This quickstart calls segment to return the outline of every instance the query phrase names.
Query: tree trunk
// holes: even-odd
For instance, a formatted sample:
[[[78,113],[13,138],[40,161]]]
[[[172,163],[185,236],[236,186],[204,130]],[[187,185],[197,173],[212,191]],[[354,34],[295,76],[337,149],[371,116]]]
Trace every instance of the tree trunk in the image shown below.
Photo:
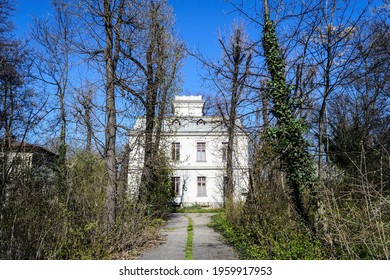
[[[268,100],[265,94],[266,87],[266,83],[263,79],[261,87],[262,88],[262,92],[260,92],[261,96],[262,111],[263,127],[263,131],[267,129],[268,127],[269,120],[268,117]]]
[[[286,172],[286,176],[287,182],[291,190],[290,196],[294,207],[298,215],[310,230],[315,234],[315,229],[307,211],[304,206],[303,196],[302,194],[303,188],[307,188],[309,192],[314,193],[314,174],[312,158],[308,150],[308,144],[304,137],[305,127],[299,124],[300,120],[295,119],[294,110],[294,103],[289,96],[289,88],[287,85],[285,74],[285,62],[281,53],[278,40],[276,36],[275,27],[272,21],[265,19],[262,39],[267,68],[271,78],[269,82],[270,88],[270,98],[273,104],[273,109],[272,113],[277,119],[277,125],[274,134],[274,142],[275,150],[281,157],[281,169]]]
[[[155,99],[150,95],[147,99],[146,117],[145,132],[145,140],[144,145],[145,149],[144,154],[144,164],[141,177],[140,188],[140,200],[144,202],[148,202],[148,197],[152,190],[153,175],[154,157],[154,146],[153,139],[155,116],[155,105],[153,105]],[[148,94],[151,95],[151,93]]]
[[[226,169],[227,173],[226,192],[226,196],[228,205],[233,205],[234,195],[234,170],[233,153],[234,149],[235,133],[237,117],[237,97],[238,93],[239,83],[238,79],[241,53],[241,50],[234,49],[233,53],[234,67],[232,79],[232,85],[230,105],[230,110],[228,130],[227,160],[227,167]]]
[[[91,101],[92,90],[88,90],[87,93],[84,106],[85,114],[85,122],[87,130],[86,141],[86,149],[87,153],[91,154],[92,138],[92,133],[93,133],[92,129],[92,125],[91,112],[92,108],[91,104],[92,100]]]
[[[145,70],[147,86],[146,87],[146,99],[145,108],[146,112],[145,127],[145,143],[144,164],[141,177],[140,190],[140,200],[151,203],[150,196],[154,191],[154,174],[155,176],[154,168],[157,163],[155,162],[157,150],[155,149],[158,145],[156,137],[156,132],[159,136],[159,132],[155,131],[156,125],[156,114],[158,90],[161,85],[161,80],[164,78],[159,76],[159,71],[162,61],[160,61],[159,50],[162,35],[158,19],[159,7],[152,4],[150,12],[151,13],[150,36],[150,40],[146,55],[146,66]],[[153,55],[157,54],[157,60]],[[157,64],[156,68],[153,66]]]
[[[105,149],[106,147],[105,156],[105,162],[107,170],[107,182],[105,200],[105,208],[106,212],[105,219],[105,226],[107,231],[110,231],[115,224],[116,216],[116,199],[117,181],[116,158],[116,118],[115,95],[115,64],[113,52],[114,52],[114,30],[111,7],[110,8],[111,0],[104,0],[104,14],[106,38],[105,58],[106,66],[106,108]]]
[[[322,104],[319,112],[318,127],[318,151],[319,155],[318,164],[318,176],[320,180],[322,176],[322,171],[323,161],[322,163],[323,155],[323,127],[325,112],[326,112],[327,100],[331,92],[330,86],[330,82],[331,58],[331,47],[330,34],[327,35],[328,39],[326,51],[327,53],[327,61],[324,76],[324,94]]]
[[[268,0],[263,0],[264,10],[264,16],[265,20],[269,20],[269,11]]]

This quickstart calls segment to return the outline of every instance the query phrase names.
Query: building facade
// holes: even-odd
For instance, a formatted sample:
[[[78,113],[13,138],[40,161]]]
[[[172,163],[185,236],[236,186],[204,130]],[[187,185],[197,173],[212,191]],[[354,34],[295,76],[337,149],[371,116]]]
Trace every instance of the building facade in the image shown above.
[[[186,206],[196,205],[215,208],[223,206],[225,194],[227,147],[228,138],[227,129],[221,117],[203,116],[204,101],[201,96],[177,96],[173,102],[174,115],[164,120],[161,147],[169,157],[173,174],[171,180],[176,204]],[[233,155],[234,161],[234,182],[236,199],[242,199],[248,189],[249,180],[248,165],[248,140],[241,128],[240,123],[237,123]],[[144,119],[140,118],[136,123],[130,137],[129,188],[135,194],[139,185],[143,164],[143,143],[142,130],[144,126]]]

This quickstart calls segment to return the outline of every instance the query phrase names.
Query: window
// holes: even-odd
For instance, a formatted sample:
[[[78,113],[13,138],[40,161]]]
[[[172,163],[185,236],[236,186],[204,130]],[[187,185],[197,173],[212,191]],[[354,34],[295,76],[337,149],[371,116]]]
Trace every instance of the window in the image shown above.
[[[203,119],[199,119],[197,122],[197,125],[205,125],[205,121]]]
[[[197,143],[197,161],[206,161],[206,143]]]
[[[178,119],[174,119],[172,122],[173,125],[176,126],[180,126],[181,124],[179,120]]]
[[[172,143],[172,160],[177,161],[181,160],[180,159],[180,143],[176,142]]]
[[[175,196],[179,196],[180,194],[180,177],[172,177],[171,179],[172,187],[172,191]]]
[[[206,189],[206,177],[197,177],[197,196],[200,197],[205,197],[207,196]]]
[[[222,145],[222,161],[225,161],[223,162],[227,161],[228,145],[228,143],[227,142],[223,142]]]

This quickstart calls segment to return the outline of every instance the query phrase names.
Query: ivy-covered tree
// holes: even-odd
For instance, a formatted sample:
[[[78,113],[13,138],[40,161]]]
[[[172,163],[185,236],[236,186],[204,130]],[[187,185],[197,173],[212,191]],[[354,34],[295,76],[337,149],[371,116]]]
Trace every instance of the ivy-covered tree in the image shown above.
[[[293,207],[300,218],[312,232],[315,232],[314,224],[303,201],[303,189],[308,189],[313,195],[315,177],[313,160],[311,155],[308,150],[308,144],[304,137],[307,128],[305,120],[297,117],[294,113],[298,101],[292,98],[291,90],[286,80],[285,69],[285,62],[281,52],[276,34],[274,23],[269,18],[267,1],[264,1],[265,14],[263,36],[262,41],[267,68],[270,78],[267,84],[267,96],[272,104],[271,114],[277,119],[276,126],[267,130],[267,135],[272,144],[275,153],[280,156],[281,169],[285,172],[287,184],[291,190],[291,196]]]

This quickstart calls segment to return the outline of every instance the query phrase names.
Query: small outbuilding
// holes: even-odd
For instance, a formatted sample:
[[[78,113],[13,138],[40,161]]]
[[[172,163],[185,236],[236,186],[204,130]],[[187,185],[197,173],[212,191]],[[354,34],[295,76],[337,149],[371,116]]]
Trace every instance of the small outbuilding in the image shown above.
[[[30,170],[34,168],[47,167],[51,167],[55,162],[58,157],[56,153],[52,152],[45,148],[38,145],[32,144],[22,141],[18,141],[13,137],[10,139],[0,139],[1,143],[0,158],[0,163],[4,172],[11,173],[17,173],[21,171]]]

